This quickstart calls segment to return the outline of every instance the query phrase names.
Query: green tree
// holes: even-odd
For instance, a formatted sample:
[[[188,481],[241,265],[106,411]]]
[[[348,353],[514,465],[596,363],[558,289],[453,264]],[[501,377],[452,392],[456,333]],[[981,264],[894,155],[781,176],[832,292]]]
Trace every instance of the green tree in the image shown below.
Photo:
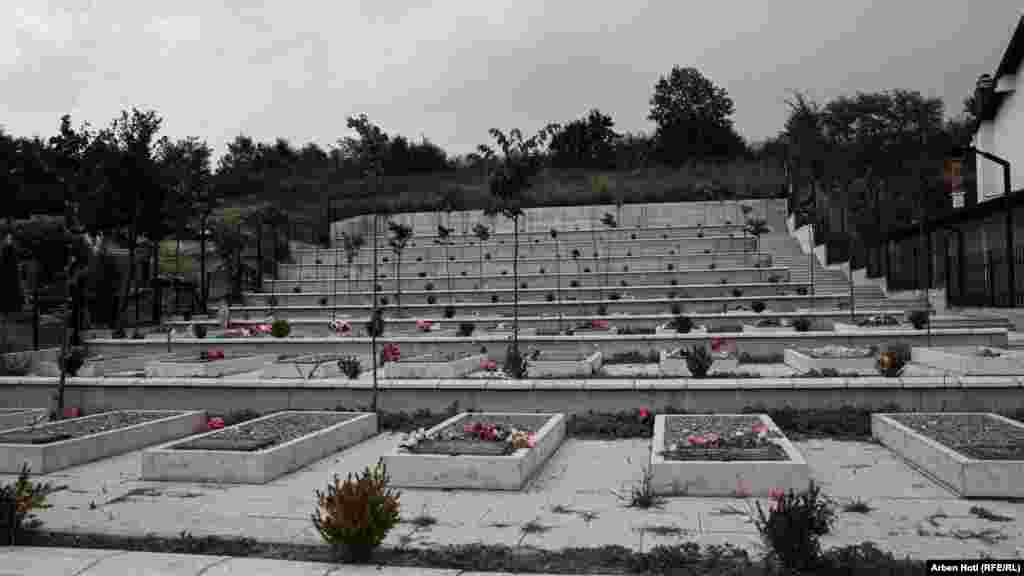
[[[580,168],[611,169],[615,167],[616,158],[615,151],[615,143],[621,137],[613,130],[614,122],[611,117],[593,108],[586,117],[572,121],[563,127],[559,126],[554,129],[548,148],[553,166],[561,168]]]
[[[24,299],[16,249],[13,242],[13,237],[9,232],[5,237],[3,246],[0,250],[0,313],[3,317],[3,335],[0,344],[3,353],[8,353],[8,336],[9,316],[22,310]]]
[[[480,288],[484,289],[484,245],[490,238],[490,228],[486,225],[482,223],[476,223],[473,228],[473,233],[478,240],[479,246],[480,265],[479,270]]]
[[[725,89],[717,86],[694,67],[683,68],[675,66],[667,76],[660,77],[654,88],[648,119],[656,123],[657,127],[655,138],[658,153],[663,162],[673,165],[679,165],[688,160],[716,157],[734,157],[744,152],[744,144],[734,129],[731,117],[734,112],[734,104]]]
[[[389,220],[388,225],[390,235],[388,242],[395,258],[396,304],[400,313],[402,312],[401,301],[401,263],[402,255],[413,235],[412,227]]]
[[[554,127],[549,126],[530,138],[524,138],[520,129],[512,129],[507,135],[500,130],[492,128],[489,132],[495,142],[500,153],[500,158],[490,146],[482,145],[478,147],[479,154],[486,159],[495,159],[489,178],[489,188],[493,203],[484,211],[488,214],[501,214],[513,221],[514,235],[513,276],[514,285],[512,362],[510,364],[516,372],[513,377],[522,377],[518,336],[519,290],[518,269],[519,235],[519,219],[522,214],[527,192],[533,179],[543,168],[542,148],[552,132]]]

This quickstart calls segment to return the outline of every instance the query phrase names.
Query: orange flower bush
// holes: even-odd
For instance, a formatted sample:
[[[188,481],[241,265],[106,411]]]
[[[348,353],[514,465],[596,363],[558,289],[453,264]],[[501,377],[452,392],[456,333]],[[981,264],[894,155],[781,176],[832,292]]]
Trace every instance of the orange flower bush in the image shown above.
[[[399,522],[400,494],[387,487],[389,480],[383,462],[374,467],[368,467],[360,477],[356,478],[350,474],[343,483],[336,474],[333,484],[329,484],[326,493],[316,491],[318,506],[311,518],[325,542],[336,547],[346,561],[365,562],[372,556],[373,550],[379,546],[389,531]]]

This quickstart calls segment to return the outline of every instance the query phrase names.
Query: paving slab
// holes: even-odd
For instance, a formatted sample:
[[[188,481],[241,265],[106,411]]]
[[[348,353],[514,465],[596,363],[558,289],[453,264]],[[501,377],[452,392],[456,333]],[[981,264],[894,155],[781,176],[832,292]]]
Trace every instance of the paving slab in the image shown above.
[[[0,551],[0,576],[16,576],[42,574],[49,576],[69,576],[76,575],[105,559],[126,553],[122,551],[66,548],[10,547],[2,547]]]
[[[624,545],[636,550],[683,541],[737,545],[756,553],[760,543],[749,517],[756,499],[682,497],[665,499],[660,507],[644,510],[626,506],[630,490],[641,480],[650,450],[650,440],[588,441],[568,438],[522,492],[509,495],[486,491],[401,489],[402,523],[389,534],[383,545],[421,547],[443,544],[519,544],[554,550],[570,546]],[[46,529],[132,535],[149,532],[172,538],[187,530],[194,536],[244,536],[269,542],[322,544],[308,517],[315,507],[314,490],[323,490],[333,476],[359,472],[395,448],[402,436],[384,433],[262,486],[139,481],[139,452],[135,452],[46,475],[42,478],[64,488],[50,497],[53,508],[39,511]],[[922,558],[938,555],[1016,557],[1024,542],[1024,502],[962,500],[875,443],[809,440],[795,443],[810,465],[813,478],[839,506],[834,533],[826,538],[826,545],[859,544],[867,539],[896,554]],[[872,508],[866,515],[844,511],[841,506],[860,499]],[[984,520],[971,511],[974,506],[1014,520],[1002,522]],[[432,526],[418,526],[411,522],[421,515],[437,520]],[[0,482],[11,482],[15,476],[1,475]]]

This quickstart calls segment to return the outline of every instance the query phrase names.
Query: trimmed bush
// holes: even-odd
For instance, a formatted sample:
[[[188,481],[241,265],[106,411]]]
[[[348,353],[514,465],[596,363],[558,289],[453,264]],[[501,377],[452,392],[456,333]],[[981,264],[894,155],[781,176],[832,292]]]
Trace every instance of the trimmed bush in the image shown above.
[[[687,366],[693,377],[698,378],[705,378],[714,362],[713,358],[708,351],[706,347],[698,346],[690,349],[686,358]]]
[[[291,330],[289,322],[284,319],[277,319],[272,323],[271,330],[272,336],[276,338],[284,338],[289,335]]]
[[[772,502],[767,513],[758,501],[755,524],[769,553],[768,561],[777,565],[780,573],[802,574],[811,573],[821,560],[820,537],[829,533],[835,514],[831,502],[820,493],[820,489],[812,482],[805,492],[771,493]]]
[[[754,301],[751,306],[752,310],[756,313],[762,313],[766,308],[766,304],[762,301]]]
[[[434,283],[430,282],[429,282],[424,285],[424,290],[427,291],[433,291],[435,287]]]
[[[930,320],[928,311],[924,310],[913,310],[908,315],[908,319],[914,328],[918,330],[924,329],[928,325]]]
[[[457,331],[457,336],[462,337],[467,337],[471,336],[475,329],[475,324],[472,322],[460,322]]]
[[[693,321],[688,316],[677,315],[669,322],[669,327],[675,329],[677,333],[688,333],[692,331],[693,327]]]
[[[810,331],[812,323],[810,319],[805,317],[798,317],[793,320],[792,325],[795,330],[799,332],[806,332]]]
[[[455,307],[449,304],[445,306],[443,314],[446,319],[454,318],[456,312]]]
[[[431,294],[427,296],[426,301],[429,305],[431,305],[436,304],[437,300],[436,296],[432,294]]]
[[[302,290],[301,286],[296,286],[294,287],[293,288],[293,293],[298,294],[302,292]]]
[[[192,329],[194,337],[198,339],[202,339],[206,337],[207,333],[207,327],[202,324],[193,324]]]
[[[337,362],[339,370],[349,379],[352,380],[356,379],[362,374],[362,367],[359,358],[355,356],[346,356],[339,359]]]
[[[361,477],[355,479],[351,473],[343,483],[336,474],[333,484],[329,484],[326,494],[316,490],[317,508],[312,515],[313,524],[325,542],[332,546],[341,559],[350,562],[367,562],[392,528],[398,524],[400,517],[399,494],[388,487],[389,479],[382,461],[373,468],[366,468]]]

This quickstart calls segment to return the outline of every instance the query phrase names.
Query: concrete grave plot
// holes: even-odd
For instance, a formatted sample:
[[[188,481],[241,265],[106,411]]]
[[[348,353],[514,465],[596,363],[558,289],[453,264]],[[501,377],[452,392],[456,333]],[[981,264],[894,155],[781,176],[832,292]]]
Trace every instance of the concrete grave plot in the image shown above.
[[[29,426],[46,421],[49,411],[44,408],[4,408],[0,410],[0,430],[4,430]]]
[[[482,354],[466,354],[433,352],[414,356],[402,357],[397,361],[387,362],[380,368],[379,377],[389,379],[420,378],[459,378],[476,371],[480,369],[482,363],[487,357]]]
[[[348,355],[334,354],[296,354],[296,355],[279,355],[276,360],[263,368],[262,377],[271,379],[292,378],[308,379],[313,378],[335,378],[345,376],[337,363]]]
[[[503,413],[461,413],[424,432],[418,442],[404,442],[393,454],[385,455],[383,459],[393,484],[397,487],[451,489],[520,490],[560,446],[566,434],[566,421],[563,414]],[[533,447],[516,447],[505,440],[486,440],[481,438],[481,433],[473,431],[474,425],[493,425],[503,430],[516,429],[525,434],[533,434]]]
[[[142,480],[263,484],[354,445],[376,434],[378,423],[376,414],[355,412],[283,411],[191,438],[150,449],[142,453]]]
[[[691,334],[706,334],[708,331],[707,327],[703,325],[698,325],[694,324],[688,332],[679,332],[675,327],[672,321],[660,324],[655,327],[655,334],[660,335]]]
[[[683,347],[670,350],[661,350],[659,356],[659,372],[662,376],[673,377],[692,377],[687,362],[688,348]],[[723,372],[735,371],[739,365],[738,359],[732,354],[711,353],[714,360],[711,367],[708,371],[709,374],[716,371]]]
[[[874,346],[860,347],[853,347],[832,345],[815,348],[788,349],[784,351],[784,363],[801,373],[815,371],[834,370],[841,373],[877,374],[878,351]]]
[[[47,473],[128,452],[136,449],[193,434],[205,429],[207,416],[201,411],[128,410],[106,412],[84,417],[52,422],[38,426],[18,428],[0,433],[0,473],[19,473],[23,464],[27,464],[33,473]]]
[[[660,415],[655,418],[650,465],[651,485],[655,493],[663,495],[712,496],[765,496],[773,489],[801,491],[807,489],[810,478],[809,466],[801,455],[767,415],[747,414],[715,414],[711,415]]]
[[[995,414],[987,413],[893,413],[889,414],[872,414],[872,435],[883,444],[963,497],[994,498],[1024,498],[1024,424]]]
[[[914,347],[911,352],[912,362],[933,368],[962,375],[1024,375],[1024,355],[1018,352],[997,348],[978,346],[961,346],[945,348]]]
[[[588,354],[570,351],[549,351],[539,350],[528,357],[527,374],[533,378],[569,376],[589,376],[598,372],[602,366],[602,354],[599,350]]]
[[[236,355],[227,355],[222,359],[201,359],[199,353],[186,353],[148,363],[144,366],[146,377],[153,378],[179,378],[190,377],[213,378],[259,370],[276,360],[276,355],[270,354]]]

